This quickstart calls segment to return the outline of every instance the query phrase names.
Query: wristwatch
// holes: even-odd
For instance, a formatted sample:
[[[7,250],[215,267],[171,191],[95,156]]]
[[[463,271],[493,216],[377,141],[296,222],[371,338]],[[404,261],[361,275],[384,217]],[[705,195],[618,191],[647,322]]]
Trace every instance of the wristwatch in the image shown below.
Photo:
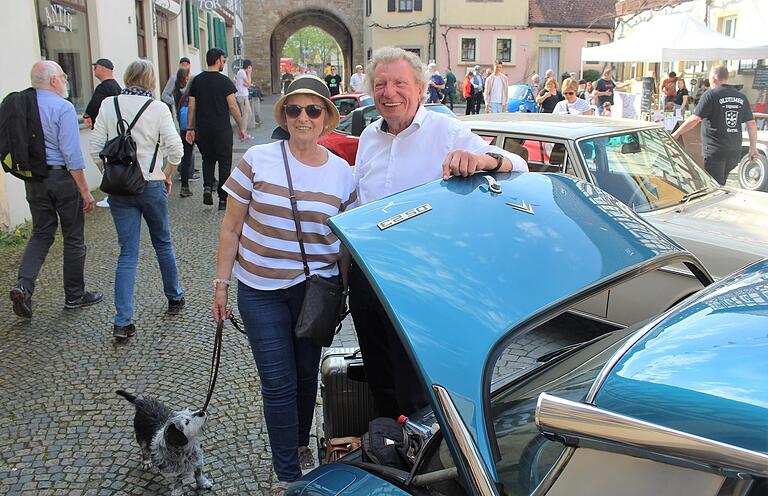
[[[504,156],[496,153],[487,153],[485,154],[489,156],[496,159],[497,163],[495,168],[485,171],[488,172],[493,172],[498,171],[501,167],[503,163]]]

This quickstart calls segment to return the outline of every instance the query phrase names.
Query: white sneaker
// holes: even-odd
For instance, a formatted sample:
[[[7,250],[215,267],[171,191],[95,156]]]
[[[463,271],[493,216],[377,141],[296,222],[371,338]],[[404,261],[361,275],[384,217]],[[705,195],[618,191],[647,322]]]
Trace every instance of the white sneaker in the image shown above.
[[[96,206],[104,208],[109,208],[108,197],[105,197],[105,198],[96,203]]]

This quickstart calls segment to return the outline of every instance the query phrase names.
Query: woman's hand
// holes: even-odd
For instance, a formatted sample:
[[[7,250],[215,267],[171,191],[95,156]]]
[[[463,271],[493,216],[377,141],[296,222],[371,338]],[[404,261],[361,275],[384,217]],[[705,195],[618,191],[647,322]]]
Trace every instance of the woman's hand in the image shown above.
[[[212,308],[212,315],[213,319],[217,324],[228,318],[232,315],[232,309],[227,306],[228,296],[228,286],[221,284],[216,286],[213,305]]]

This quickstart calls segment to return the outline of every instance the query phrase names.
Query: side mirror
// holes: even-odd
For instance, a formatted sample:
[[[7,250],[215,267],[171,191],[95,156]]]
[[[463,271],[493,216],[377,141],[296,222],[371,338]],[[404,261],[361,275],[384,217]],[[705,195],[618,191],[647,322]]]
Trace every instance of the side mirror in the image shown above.
[[[621,149],[621,154],[630,154],[639,153],[641,150],[639,143],[634,141],[622,144]]]

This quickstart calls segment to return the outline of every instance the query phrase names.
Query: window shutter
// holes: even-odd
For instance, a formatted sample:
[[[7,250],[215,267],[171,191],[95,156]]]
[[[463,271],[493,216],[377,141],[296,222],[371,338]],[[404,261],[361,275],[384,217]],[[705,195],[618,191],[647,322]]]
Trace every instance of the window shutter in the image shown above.
[[[214,18],[215,44],[215,46],[221,48],[224,52],[225,56],[228,57],[228,45],[226,37],[226,25],[223,19],[218,18]]]
[[[193,12],[192,21],[192,28],[194,43],[195,48],[200,48],[199,30],[199,9],[197,5],[192,5],[192,14]]]
[[[396,0],[388,0],[388,12],[392,12],[396,11]]]
[[[185,0],[186,25],[186,43],[189,45],[193,44],[194,39],[191,27],[192,25],[192,13],[191,4],[190,0]]]
[[[210,13],[206,13],[207,27],[208,50],[214,47],[214,38],[215,34],[213,28],[212,17]]]
[[[415,0],[414,3],[414,10],[417,11],[422,11],[422,0]]]

